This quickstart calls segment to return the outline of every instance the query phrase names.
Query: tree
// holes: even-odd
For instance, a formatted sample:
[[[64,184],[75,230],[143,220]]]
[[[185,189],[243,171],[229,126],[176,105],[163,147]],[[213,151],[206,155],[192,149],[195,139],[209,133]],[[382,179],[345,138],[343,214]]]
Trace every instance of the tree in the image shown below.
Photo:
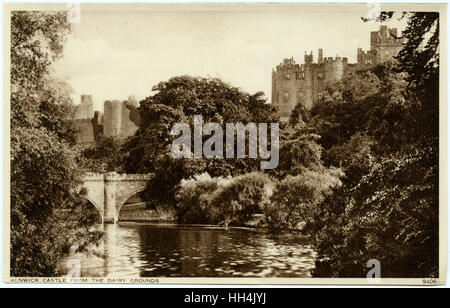
[[[259,159],[244,158],[229,160],[225,159],[187,158],[173,158],[171,152],[171,144],[175,137],[170,134],[172,128],[175,123],[188,123],[193,131],[193,115],[202,115],[203,124],[211,122],[217,123],[225,127],[226,123],[240,123],[278,122],[278,118],[273,108],[265,100],[261,91],[251,95],[216,78],[208,78],[184,76],[179,76],[158,84],[152,89],[156,93],[141,101],[139,108],[140,120],[140,126],[137,132],[124,146],[124,166],[126,171],[132,173],[142,173],[151,172],[155,174],[155,179],[150,182],[145,194],[150,200],[174,206],[175,200],[176,187],[182,179],[187,179],[197,174],[207,173],[213,176],[224,176],[244,174],[259,169]],[[210,137],[203,135],[203,141]],[[157,189],[166,193],[160,195]]]
[[[344,187],[325,200],[315,214],[314,221],[309,232],[319,253],[314,275],[322,277],[365,277],[368,269],[364,266],[370,258],[381,261],[383,277],[437,277],[439,260],[439,216],[436,208],[439,196],[436,165],[430,164],[430,149],[425,149],[412,154],[390,159],[386,158],[380,163],[373,166],[368,174],[353,188]]]
[[[208,173],[204,173],[185,180],[181,180],[176,195],[178,218],[179,223],[200,224],[209,224],[214,223],[214,218],[217,214],[216,204],[211,201],[211,197],[214,192],[231,181],[231,178],[216,177],[212,178]]]
[[[273,189],[273,181],[266,174],[259,172],[254,172],[234,177],[212,177],[206,173],[199,175],[187,180],[182,180],[176,194],[177,205],[179,221],[183,223],[197,223],[222,224],[228,227],[229,224],[241,225],[251,220],[254,214],[262,213],[264,208],[268,207]]]
[[[307,225],[314,223],[315,213],[317,212],[320,204],[326,196],[332,192],[332,189],[341,185],[339,178],[344,174],[338,169],[325,169],[318,171],[306,170],[300,174],[293,176],[289,175],[278,183],[275,188],[269,205],[264,210],[269,227],[274,230],[299,230],[299,224]]]
[[[297,126],[303,127],[304,126],[311,120],[311,115],[310,111],[306,109],[303,105],[304,104],[298,103],[295,107],[292,112],[289,119],[289,124],[294,127]]]
[[[82,164],[84,165],[84,169],[94,172],[102,173],[114,171],[119,172],[122,170],[122,166],[121,147],[122,143],[119,139],[112,137],[104,137],[103,135],[99,135],[96,141],[95,146],[91,148],[87,148],[82,151]]]
[[[407,42],[397,58],[398,64],[390,63],[371,68],[370,73],[377,77],[376,86],[369,95],[359,95],[363,107],[349,113],[346,120],[356,124],[354,130],[345,129],[346,135],[333,139],[329,127],[322,124],[338,111],[331,106],[319,109],[313,122],[318,124],[319,135],[323,131],[327,136],[324,155],[329,165],[339,161],[348,175],[340,189],[336,189],[321,203],[308,229],[318,254],[313,275],[319,277],[365,277],[367,270],[365,266],[369,259],[376,259],[381,262],[383,277],[437,277],[439,265],[439,133],[439,17],[435,12],[403,14],[408,18],[408,25],[403,34]],[[345,124],[335,117],[338,122],[334,131],[341,132]],[[390,18],[393,14],[383,14],[384,18]],[[353,105],[354,99],[344,101]],[[348,78],[359,79],[357,74]],[[332,112],[324,112],[328,107]]]
[[[11,164],[11,276],[57,276],[57,262],[75,243],[79,250],[85,249],[91,241],[98,238],[99,234],[89,228],[96,222],[95,209],[82,199],[78,192],[82,170],[78,166],[79,154],[73,146],[75,138],[74,131],[70,121],[73,111],[66,84],[52,79],[49,75],[49,66],[62,55],[64,40],[69,31],[65,13],[16,11],[12,13],[11,22]]]
[[[280,160],[278,167],[270,172],[280,179],[288,175],[292,175],[294,176],[300,174],[306,170],[317,170],[323,167],[321,159],[322,147],[317,142],[320,136],[314,134],[309,131],[302,128],[296,128],[292,129],[284,129],[279,152]]]
[[[264,208],[266,208],[270,202],[270,197],[273,191],[273,182],[266,174],[259,172],[254,172],[236,177],[222,185],[212,194],[210,201],[211,206],[216,207],[214,218],[214,223],[223,223],[227,228],[230,223],[241,224],[250,220],[254,214],[262,213]]]

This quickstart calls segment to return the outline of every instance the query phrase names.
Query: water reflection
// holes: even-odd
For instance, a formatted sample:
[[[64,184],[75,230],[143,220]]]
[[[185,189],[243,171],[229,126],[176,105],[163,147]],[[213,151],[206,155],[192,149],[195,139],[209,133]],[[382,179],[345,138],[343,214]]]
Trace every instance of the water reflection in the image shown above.
[[[186,227],[169,225],[148,225],[124,223],[104,226],[105,235],[103,244],[99,247],[99,251],[105,257],[74,255],[67,259],[81,258],[81,274],[85,277],[233,277],[310,277],[310,271],[314,265],[314,253],[310,246],[305,239],[294,235],[277,236],[244,230],[226,230],[214,228]],[[60,272],[65,273],[65,269],[63,265]]]

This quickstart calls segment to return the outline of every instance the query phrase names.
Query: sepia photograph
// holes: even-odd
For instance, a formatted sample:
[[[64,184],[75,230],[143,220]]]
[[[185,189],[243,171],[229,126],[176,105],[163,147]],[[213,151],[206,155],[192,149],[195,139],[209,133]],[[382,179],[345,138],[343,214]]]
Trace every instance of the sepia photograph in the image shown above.
[[[446,151],[446,4],[254,3],[69,3],[3,3],[3,114],[3,279],[5,283],[254,284],[383,284],[441,285],[446,283]],[[263,296],[255,296],[252,301],[263,301]]]

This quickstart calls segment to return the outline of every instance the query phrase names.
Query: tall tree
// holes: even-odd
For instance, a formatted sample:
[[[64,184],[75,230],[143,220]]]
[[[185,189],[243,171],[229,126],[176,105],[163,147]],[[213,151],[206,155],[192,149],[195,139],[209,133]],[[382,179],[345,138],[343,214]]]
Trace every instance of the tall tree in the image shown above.
[[[439,96],[439,15],[434,12],[404,14],[404,18],[408,18],[408,25],[403,34],[407,42],[397,57],[398,65],[381,65],[370,70],[378,79],[378,85],[370,96],[362,99],[364,106],[369,107],[364,114],[359,114],[364,121],[357,123],[359,128],[340,142],[331,139],[326,156],[329,163],[344,160],[345,151],[355,149],[358,153],[350,154],[342,165],[345,171],[351,172],[342,188],[338,189],[322,203],[313,223],[308,226],[318,253],[314,275],[324,277],[365,277],[367,272],[366,263],[370,258],[381,261],[382,277],[437,277],[439,265]],[[355,140],[362,140],[366,145],[356,147]],[[327,132],[327,127],[318,126],[319,130]],[[393,14],[383,14],[384,18],[390,18]],[[331,114],[337,113],[332,105]],[[325,118],[329,117],[330,112],[325,112]],[[355,75],[349,78],[359,78]]]
[[[88,204],[81,199],[77,191],[80,183],[81,170],[77,167],[78,153],[74,147],[74,130],[70,121],[73,111],[72,104],[67,91],[67,85],[51,78],[49,72],[51,64],[62,55],[64,40],[70,29],[65,13],[16,11],[12,13],[11,24],[11,204],[11,276],[57,276],[57,264],[61,256],[75,245],[82,251],[99,233],[89,231],[90,227],[95,221],[95,215]]]
[[[229,160],[225,159],[205,159],[173,158],[171,152],[171,146],[174,136],[169,135],[173,125],[178,122],[188,123],[193,133],[193,115],[202,115],[203,125],[210,122],[218,123],[224,128],[223,135],[225,145],[225,131],[226,123],[240,123],[279,122],[273,107],[266,103],[263,92],[258,92],[251,95],[216,78],[208,78],[185,76],[179,76],[158,84],[153,88],[154,94],[141,101],[139,109],[141,122],[138,131],[124,146],[124,163],[126,172],[153,172],[157,175],[151,182],[147,191],[147,197],[158,202],[172,205],[176,203],[175,196],[176,187],[182,179],[186,179],[196,174],[207,172],[212,176],[223,176],[243,174],[259,169],[259,160],[246,158]],[[204,134],[203,141],[210,137]],[[160,191],[166,192],[161,195]]]

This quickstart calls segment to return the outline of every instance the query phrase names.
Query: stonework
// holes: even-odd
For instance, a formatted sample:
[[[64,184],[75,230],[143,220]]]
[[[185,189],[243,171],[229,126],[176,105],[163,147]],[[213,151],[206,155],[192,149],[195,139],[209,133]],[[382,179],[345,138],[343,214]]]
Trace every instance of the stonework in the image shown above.
[[[93,100],[91,95],[81,95],[81,101],[80,105],[75,106],[75,110],[74,119],[90,119],[94,116],[93,105]]]
[[[77,132],[76,135],[76,140],[77,144],[82,144],[86,146],[91,146],[95,145],[95,139],[92,120],[90,119],[75,119],[77,120],[73,120],[73,125],[74,125]]]
[[[380,26],[380,30],[372,32],[370,37],[371,43],[371,49],[365,53],[360,47],[357,51],[357,64],[349,64],[346,57],[324,58],[322,49],[318,49],[318,59],[315,64],[312,53],[304,55],[304,64],[296,64],[293,57],[284,59],[272,72],[272,104],[278,107],[280,116],[282,120],[288,119],[292,111],[297,104],[301,104],[307,109],[311,109],[321,98],[326,84],[341,79],[345,76],[357,70],[365,69],[392,59],[397,55],[403,46],[404,40],[397,38],[397,29],[390,29],[386,26]]]
[[[113,223],[117,222],[119,212],[127,200],[136,194],[143,191],[146,187],[148,182],[152,179],[153,175],[149,174],[118,174],[114,172],[104,174],[92,173],[86,174],[83,185],[87,190],[86,198],[97,208],[102,218],[105,223]]]
[[[131,101],[121,101],[115,100],[113,101],[105,101],[104,106],[104,121],[103,132],[106,137],[115,137],[124,138],[130,136],[134,134],[139,127],[131,120],[130,115],[131,112],[130,107]]]
[[[104,114],[93,110],[93,105],[92,96],[88,95],[81,95],[81,104],[75,107],[75,113],[73,122],[77,132],[76,139],[77,143],[89,146],[93,146],[100,135],[108,137],[116,137],[122,139],[133,135],[138,128],[139,118],[137,111],[137,107],[138,103],[132,95],[128,100],[122,101],[117,100],[104,102]]]

